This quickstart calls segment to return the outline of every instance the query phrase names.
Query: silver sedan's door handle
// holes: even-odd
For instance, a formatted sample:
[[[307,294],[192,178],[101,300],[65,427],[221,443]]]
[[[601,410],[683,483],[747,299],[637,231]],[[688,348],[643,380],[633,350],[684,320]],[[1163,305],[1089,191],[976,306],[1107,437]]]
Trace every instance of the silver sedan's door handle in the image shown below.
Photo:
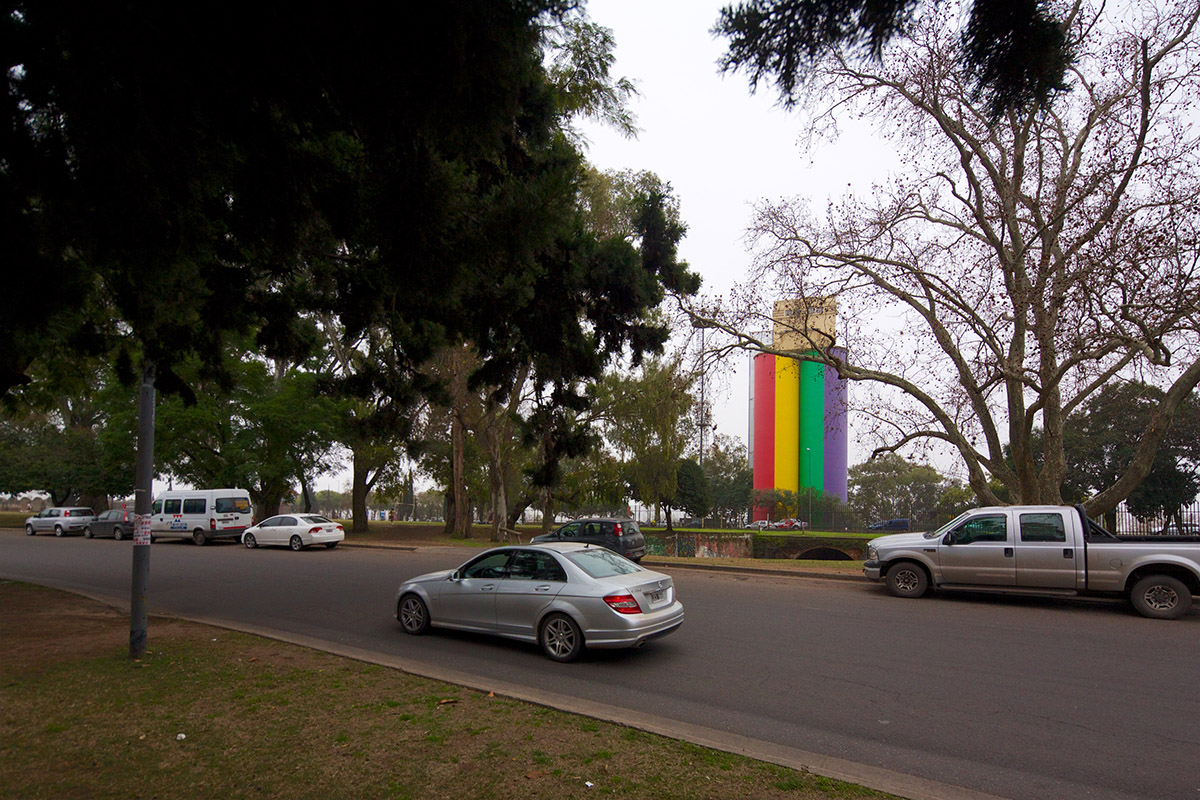
[[[543,585],[535,586],[535,591],[540,592],[548,592],[551,588],[551,586],[547,584]]]
[[[495,589],[495,584],[488,584],[480,586],[480,591],[491,591]]]

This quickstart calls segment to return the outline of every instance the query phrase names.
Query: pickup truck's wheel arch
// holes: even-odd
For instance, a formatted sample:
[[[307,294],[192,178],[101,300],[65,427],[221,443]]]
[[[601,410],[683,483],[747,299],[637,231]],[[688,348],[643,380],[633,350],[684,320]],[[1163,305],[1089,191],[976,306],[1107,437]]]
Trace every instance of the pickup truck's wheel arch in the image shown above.
[[[885,578],[885,582],[887,589],[892,596],[907,598],[915,598],[923,596],[928,591],[930,583],[929,575],[925,567],[916,561],[903,560],[889,565]]]
[[[1165,574],[1150,574],[1142,577],[1136,581],[1130,591],[1130,600],[1136,610],[1143,616],[1158,619],[1176,619],[1187,613],[1191,606],[1191,590],[1182,580]]]

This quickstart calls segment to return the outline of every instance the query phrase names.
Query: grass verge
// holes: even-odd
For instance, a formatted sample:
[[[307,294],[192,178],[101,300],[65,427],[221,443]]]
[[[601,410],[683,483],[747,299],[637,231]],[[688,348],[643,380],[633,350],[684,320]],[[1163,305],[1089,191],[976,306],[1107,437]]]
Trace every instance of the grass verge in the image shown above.
[[[442,683],[300,647],[178,620],[153,619],[149,651],[139,662],[128,659],[128,617],[106,606],[66,593],[25,584],[0,582],[4,645],[0,655],[0,798],[419,798],[433,800],[468,798],[581,798],[598,796],[672,798],[884,798],[890,795],[623,727]]]

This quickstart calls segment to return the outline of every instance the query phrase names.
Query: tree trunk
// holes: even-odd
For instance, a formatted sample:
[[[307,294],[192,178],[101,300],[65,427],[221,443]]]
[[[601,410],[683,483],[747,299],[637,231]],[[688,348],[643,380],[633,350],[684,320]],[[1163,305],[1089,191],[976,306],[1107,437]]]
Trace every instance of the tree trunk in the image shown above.
[[[465,449],[464,432],[460,414],[455,410],[452,414],[451,428],[452,448],[452,505],[450,511],[453,517],[447,517],[447,526],[454,538],[471,538],[471,511],[465,485]]]
[[[502,448],[499,437],[494,429],[489,428],[485,433],[485,440],[488,454],[491,509],[491,541],[499,541],[502,528],[506,523],[508,518],[507,495],[507,488],[505,478],[505,466],[503,462]]]
[[[311,513],[313,508],[313,499],[310,490],[308,481],[303,471],[301,469],[298,473],[301,486],[301,503],[304,513]]]
[[[362,457],[356,451],[353,455],[352,482],[352,524],[351,533],[366,533],[369,529],[366,500],[369,489],[368,476],[369,470]]]
[[[542,532],[546,533],[550,532],[553,526],[554,517],[553,502],[553,494],[550,488],[543,489],[543,500],[542,509],[543,513],[542,526]]]

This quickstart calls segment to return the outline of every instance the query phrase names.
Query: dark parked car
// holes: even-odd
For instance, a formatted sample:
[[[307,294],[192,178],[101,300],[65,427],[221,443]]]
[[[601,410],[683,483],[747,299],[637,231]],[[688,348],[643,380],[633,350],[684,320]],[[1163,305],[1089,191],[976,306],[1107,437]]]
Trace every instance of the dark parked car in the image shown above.
[[[906,518],[901,518],[874,522],[868,526],[868,530],[905,531],[909,531],[911,527],[910,520]]]
[[[126,509],[111,509],[101,513],[83,529],[85,538],[102,537],[111,537],[119,541],[125,538],[132,538],[134,529],[133,514]]]
[[[34,535],[41,532],[52,532],[57,536],[62,536],[69,533],[82,533],[87,525],[94,519],[94,513],[91,508],[83,507],[51,507],[42,510],[38,515],[26,518],[25,529],[27,535]]]
[[[598,544],[638,563],[645,554],[645,539],[637,523],[630,519],[604,518],[590,518],[573,521],[549,533],[533,537],[530,543],[559,542],[574,542]]]

